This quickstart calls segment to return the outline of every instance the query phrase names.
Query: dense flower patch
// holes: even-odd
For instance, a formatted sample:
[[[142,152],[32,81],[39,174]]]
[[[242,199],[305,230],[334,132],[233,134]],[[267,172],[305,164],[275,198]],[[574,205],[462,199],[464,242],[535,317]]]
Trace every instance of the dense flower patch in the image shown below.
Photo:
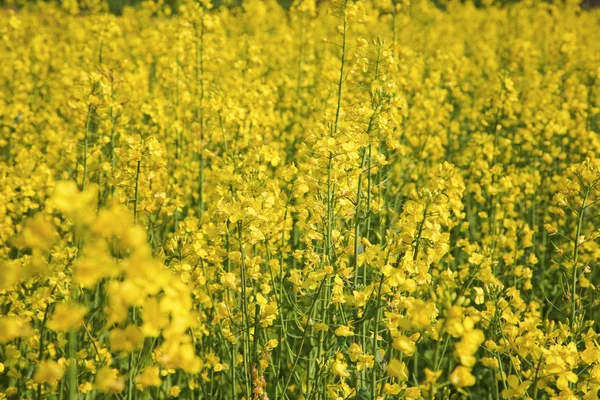
[[[450,2],[441,7],[426,1],[299,1],[286,11],[274,1],[245,0],[240,6],[213,8],[210,1],[181,2],[174,8],[149,0],[114,17],[103,2],[86,0],[0,9],[0,338],[0,399],[149,399],[178,397],[188,399],[444,399],[471,398],[597,399],[600,388],[600,272],[600,156],[600,13],[569,4],[526,1],[506,7]]]

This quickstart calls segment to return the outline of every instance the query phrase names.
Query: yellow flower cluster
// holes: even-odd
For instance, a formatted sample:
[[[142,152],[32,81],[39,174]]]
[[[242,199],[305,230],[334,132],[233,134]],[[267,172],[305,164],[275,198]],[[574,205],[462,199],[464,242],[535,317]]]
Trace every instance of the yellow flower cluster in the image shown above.
[[[600,156],[600,63],[599,12],[582,10],[575,1],[525,1],[506,6],[490,1],[369,0],[295,1],[285,10],[275,0],[232,2],[151,0],[112,16],[104,0],[73,0],[30,4],[10,0],[0,11],[0,320],[0,399],[302,399],[597,399],[600,388]]]

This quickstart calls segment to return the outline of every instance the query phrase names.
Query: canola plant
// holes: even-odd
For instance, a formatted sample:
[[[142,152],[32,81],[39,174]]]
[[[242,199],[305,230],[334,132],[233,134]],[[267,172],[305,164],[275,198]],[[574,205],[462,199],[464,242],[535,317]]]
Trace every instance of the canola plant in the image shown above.
[[[357,399],[597,399],[600,388],[600,271],[600,36],[600,12],[582,10],[576,2],[525,1],[509,5],[415,0],[297,1],[287,10],[270,0],[215,7],[210,1],[146,1],[116,16],[107,12],[108,4],[99,0],[66,0],[0,8],[0,399]]]

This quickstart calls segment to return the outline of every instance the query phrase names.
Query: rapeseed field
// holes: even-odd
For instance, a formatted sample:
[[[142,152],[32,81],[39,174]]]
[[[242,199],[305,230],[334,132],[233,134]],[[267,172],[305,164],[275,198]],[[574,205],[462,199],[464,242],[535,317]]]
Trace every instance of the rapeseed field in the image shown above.
[[[102,0],[25,3],[5,2],[0,14],[0,399],[253,399],[373,399],[598,399],[600,384],[600,11],[580,9],[579,1],[464,2],[415,0],[295,1],[286,9],[273,0],[214,3],[210,1],[144,1],[115,15]]]

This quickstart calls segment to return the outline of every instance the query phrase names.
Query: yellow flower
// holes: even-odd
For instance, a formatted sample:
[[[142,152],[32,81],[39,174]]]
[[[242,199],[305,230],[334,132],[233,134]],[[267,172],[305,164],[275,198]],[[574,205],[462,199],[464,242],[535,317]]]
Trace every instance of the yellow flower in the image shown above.
[[[386,370],[389,375],[397,379],[401,382],[408,381],[408,370],[404,362],[402,362],[396,359],[392,359],[386,366]]]
[[[262,294],[258,293],[256,296],[257,303],[261,306],[260,311],[260,325],[264,328],[272,325],[278,313],[277,307],[277,303],[274,301],[268,302],[266,298]]]
[[[485,298],[483,289],[480,287],[474,287],[475,293],[475,304],[476,304],[480,305],[484,303]]]
[[[118,370],[106,366],[99,369],[96,375],[94,384],[95,388],[103,392],[110,393],[119,393],[124,390],[125,386],[124,378],[119,377]]]
[[[402,388],[403,387],[396,383],[391,384],[387,382],[384,386],[384,392],[385,394],[394,396],[399,394],[401,392]]]
[[[5,343],[17,338],[28,334],[30,330],[29,325],[25,323],[20,319],[12,316],[0,316],[0,344]]]
[[[340,360],[336,360],[333,365],[332,368],[332,372],[336,375],[343,378],[346,378],[350,376],[350,374],[347,370],[347,364]]]
[[[93,211],[95,211],[95,202],[97,198],[96,189],[89,188],[85,191],[81,192],[74,181],[65,181],[57,184],[53,198],[54,205],[58,210],[62,212],[68,217],[79,223],[87,223],[91,221],[93,217]]]
[[[368,369],[373,368],[374,364],[374,356],[370,354],[362,354],[358,356],[358,363],[357,361],[356,367],[357,371],[361,371],[364,369]]]
[[[222,275],[220,279],[220,282],[227,287],[233,290],[237,290],[238,285],[237,282],[237,276],[231,272],[227,272]]]
[[[443,371],[440,370],[436,371],[432,371],[431,369],[427,368],[425,368],[425,372],[426,380],[427,383],[435,383],[437,380],[441,375]]]
[[[268,351],[270,351],[274,349],[278,346],[279,343],[277,339],[270,339],[265,345],[265,349]]]
[[[142,327],[142,331],[145,336],[154,337],[158,336],[161,330],[169,324],[168,316],[161,308],[157,300],[153,298],[150,299],[144,304],[142,312],[144,323]]]
[[[56,384],[62,377],[64,373],[64,368],[55,361],[44,361],[39,364],[34,376],[34,381],[37,383],[41,383]]]
[[[475,363],[475,359],[474,355],[478,350],[480,345],[484,342],[485,338],[483,333],[484,332],[478,329],[474,329],[465,333],[459,342],[455,346],[455,351],[460,360],[461,364],[467,367],[472,368]]]
[[[178,397],[181,391],[181,388],[178,386],[172,386],[169,391],[169,395],[172,397]]]
[[[80,383],[78,388],[80,393],[82,394],[86,394],[93,390],[94,388],[93,384],[90,382],[85,382],[81,384]]]
[[[479,360],[479,361],[482,364],[488,367],[489,367],[493,368],[497,370],[499,367],[499,363],[497,358],[485,357],[484,357]]]
[[[112,14],[111,0],[4,1],[0,15],[0,188],[0,381],[6,385],[0,399],[30,395],[53,396],[60,369],[77,368],[75,388],[83,397],[116,397],[132,384],[141,395],[172,398],[211,389],[222,396],[262,400],[278,384],[294,398],[360,399],[374,390],[390,398],[444,397],[443,390],[474,398],[485,397],[496,378],[504,381],[502,397],[521,398],[531,394],[535,377],[538,395],[554,400],[593,399],[600,389],[600,338],[595,321],[600,250],[600,100],[599,35],[592,34],[600,16],[598,10],[581,11],[580,0],[515,2],[502,0],[454,1],[442,10],[430,1],[297,0],[285,11],[273,0],[224,0],[226,7],[214,7],[211,0],[143,1]],[[408,370],[418,352],[435,364],[424,365],[412,376]],[[476,382],[476,363],[492,373]],[[519,31],[508,29],[516,15]],[[76,335],[75,357],[69,346]]]
[[[229,370],[229,365],[224,363],[216,363],[213,368],[214,371],[217,372],[225,371]]]
[[[403,335],[400,335],[393,339],[393,347],[401,351],[404,355],[409,357],[414,355],[416,347],[415,342]]]
[[[600,365],[595,365],[590,373],[590,381],[595,384],[600,384]]]
[[[353,332],[351,327],[346,325],[338,327],[335,331],[335,334],[338,336],[347,337],[354,336],[354,332]]]
[[[58,332],[64,332],[78,329],[83,322],[83,320],[88,311],[87,307],[77,304],[67,304],[61,303],[56,306],[54,312],[52,319],[49,320],[47,326],[51,329]]]
[[[507,399],[514,398],[519,398],[525,395],[527,390],[531,384],[531,381],[527,380],[521,383],[518,378],[518,377],[514,375],[510,375],[507,379],[508,385],[510,387],[502,391],[502,397]]]
[[[407,399],[420,399],[421,397],[421,389],[416,387],[412,387],[406,389],[404,394]]]
[[[453,371],[450,376],[450,383],[456,387],[460,388],[472,386],[476,383],[476,378],[473,376],[468,368],[463,366],[457,366]]]
[[[141,348],[143,344],[144,338],[143,334],[140,328],[134,325],[128,325],[124,330],[116,328],[110,331],[109,338],[110,346],[113,351],[120,351],[129,352]]]
[[[21,247],[43,249],[41,250],[46,250],[50,248],[54,242],[54,236],[56,232],[55,226],[44,218],[42,214],[38,213],[31,219],[27,221],[25,227],[17,240],[16,244]]]
[[[85,287],[90,288],[95,286],[98,281],[103,278],[116,277],[120,271],[116,263],[109,253],[109,249],[99,241],[85,248],[85,252],[82,257],[77,260],[74,265],[74,280]]]
[[[361,355],[363,354],[362,347],[362,346],[356,343],[352,343],[352,344],[348,349],[349,356],[351,361],[356,362]]]
[[[578,375],[571,371],[567,371],[565,372],[560,374],[559,378],[557,380],[557,387],[561,390],[567,389],[569,387],[569,383],[576,383],[578,380]]]
[[[327,331],[329,328],[327,324],[321,323],[317,323],[312,327],[317,331]]]
[[[149,366],[144,369],[140,375],[135,378],[136,383],[142,390],[147,387],[159,387],[162,383],[159,372],[159,368],[156,366]]]

